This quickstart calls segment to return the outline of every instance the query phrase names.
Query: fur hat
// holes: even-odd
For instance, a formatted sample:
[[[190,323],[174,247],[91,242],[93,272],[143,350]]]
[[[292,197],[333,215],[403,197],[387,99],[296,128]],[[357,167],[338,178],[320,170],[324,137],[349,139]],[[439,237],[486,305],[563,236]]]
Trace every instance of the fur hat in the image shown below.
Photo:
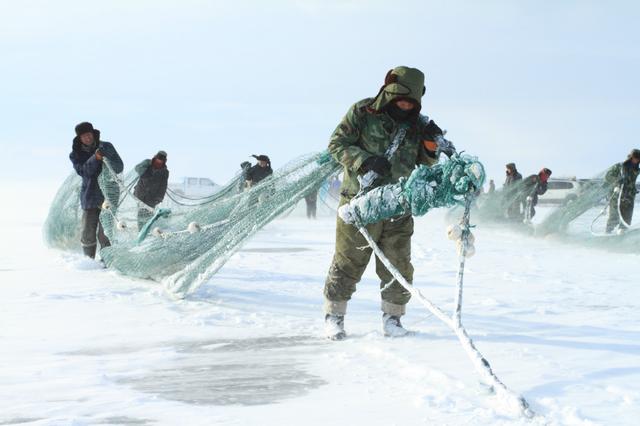
[[[259,161],[267,161],[265,162],[270,163],[270,160],[268,156],[266,155],[251,155]]]
[[[79,136],[86,133],[91,133],[95,130],[94,129],[93,125],[89,122],[82,122],[77,125],[76,124],[75,131],[76,135]]]

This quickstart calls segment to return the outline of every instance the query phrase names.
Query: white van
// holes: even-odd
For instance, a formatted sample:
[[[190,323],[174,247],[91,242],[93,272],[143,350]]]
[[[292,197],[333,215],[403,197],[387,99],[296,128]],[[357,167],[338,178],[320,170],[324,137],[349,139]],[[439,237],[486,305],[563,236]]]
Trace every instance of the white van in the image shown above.
[[[578,198],[579,195],[583,188],[584,182],[573,177],[569,177],[567,178],[550,178],[547,183],[547,192],[539,197],[539,204],[565,204]]]
[[[169,185],[172,190],[180,195],[189,196],[208,196],[218,191],[221,187],[208,178],[198,177],[184,177],[182,183],[170,183]]]

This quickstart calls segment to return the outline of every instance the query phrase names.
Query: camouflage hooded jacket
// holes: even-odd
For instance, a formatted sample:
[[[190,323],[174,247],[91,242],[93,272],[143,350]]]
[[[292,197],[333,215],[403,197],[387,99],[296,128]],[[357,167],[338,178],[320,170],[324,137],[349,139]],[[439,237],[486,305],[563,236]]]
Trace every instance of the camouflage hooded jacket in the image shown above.
[[[616,164],[608,170],[605,176],[605,181],[613,187],[622,186],[623,193],[622,194],[622,198],[633,202],[633,201],[637,192],[636,185],[637,178],[640,173],[640,167],[632,163],[631,158],[621,163]]]
[[[361,166],[370,157],[384,155],[401,126],[408,127],[405,137],[397,150],[390,160],[391,166],[391,173],[380,180],[378,184],[395,183],[401,177],[409,176],[418,164],[434,165],[437,161],[434,153],[427,151],[423,144],[423,140],[432,140],[443,133],[434,122],[419,114],[421,98],[424,92],[424,76],[420,70],[404,67],[396,67],[388,73],[383,87],[375,98],[367,98],[356,103],[351,107],[333,133],[328,148],[333,157],[344,167],[344,177],[340,192],[347,198],[352,198],[358,191],[360,186],[357,177],[362,173]],[[385,111],[385,107],[391,102],[400,98],[410,99],[417,103],[416,114],[405,123],[397,122]]]

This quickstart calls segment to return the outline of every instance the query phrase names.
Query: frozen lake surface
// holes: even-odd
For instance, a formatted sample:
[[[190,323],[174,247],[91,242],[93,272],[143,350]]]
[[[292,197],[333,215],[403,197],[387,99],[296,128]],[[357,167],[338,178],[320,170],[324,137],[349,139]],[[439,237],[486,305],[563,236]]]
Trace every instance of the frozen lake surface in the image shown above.
[[[538,239],[497,227],[479,226],[476,232],[477,255],[469,260],[465,283],[463,319],[470,335],[504,383],[527,399],[538,416],[530,421],[511,415],[483,387],[453,334],[413,300],[403,323],[416,334],[404,339],[387,339],[382,336],[377,277],[370,266],[349,307],[346,323],[349,340],[331,343],[322,338],[322,288],[333,251],[334,219],[326,216],[312,222],[293,214],[266,227],[208,283],[186,300],[175,301],[164,293],[159,283],[123,277],[77,255],[45,249],[40,235],[53,186],[41,204],[27,210],[3,210],[0,230],[3,240],[0,250],[0,424],[61,425],[120,424],[323,425],[332,424],[401,425],[438,424],[636,424],[640,414],[640,313],[638,269],[640,256],[596,250],[551,239]],[[442,211],[416,220],[413,253],[416,286],[443,309],[452,309],[456,269],[455,246],[444,237],[446,224]],[[36,199],[33,188],[4,187],[4,196]]]

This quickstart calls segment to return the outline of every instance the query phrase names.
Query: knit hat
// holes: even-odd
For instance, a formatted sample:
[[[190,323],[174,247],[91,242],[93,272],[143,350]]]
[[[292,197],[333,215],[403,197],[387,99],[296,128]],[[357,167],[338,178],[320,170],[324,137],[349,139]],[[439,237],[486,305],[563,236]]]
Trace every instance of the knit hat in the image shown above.
[[[640,149],[633,149],[630,153],[628,157],[629,159],[633,158],[638,159],[640,159]]]
[[[156,158],[165,162],[167,161],[167,154],[165,151],[161,150],[155,155],[154,159],[155,158]]]
[[[89,122],[82,122],[77,125],[76,124],[75,131],[76,135],[79,136],[86,133],[91,133],[95,130],[94,129],[93,125]]]

